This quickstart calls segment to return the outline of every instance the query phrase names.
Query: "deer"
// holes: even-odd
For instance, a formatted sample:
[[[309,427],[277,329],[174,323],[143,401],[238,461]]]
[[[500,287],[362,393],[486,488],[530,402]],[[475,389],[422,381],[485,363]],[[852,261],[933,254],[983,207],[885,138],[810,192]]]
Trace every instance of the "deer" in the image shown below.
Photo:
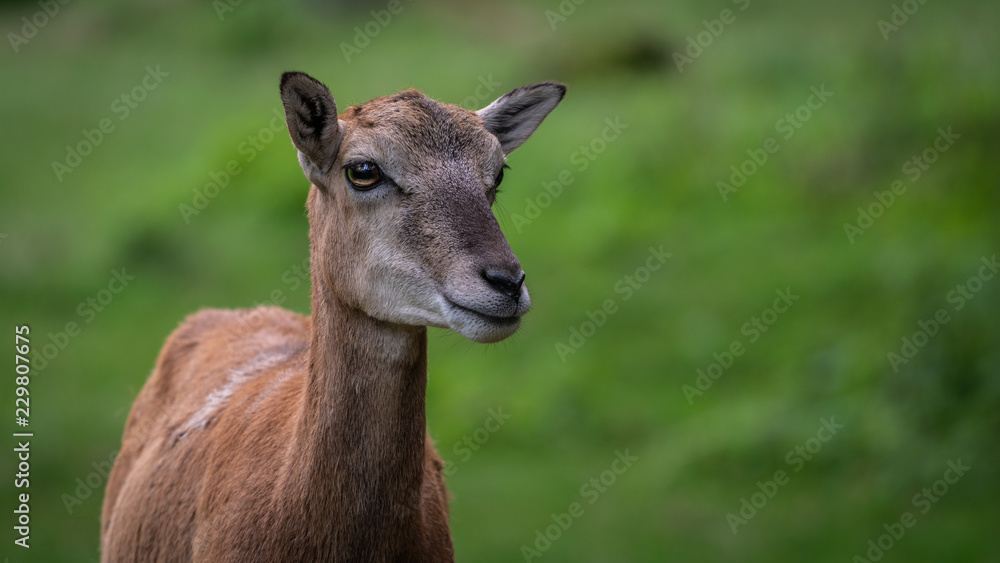
[[[531,304],[523,271],[492,211],[508,155],[525,141],[565,95],[566,85],[547,81],[515,89],[477,111],[439,102],[412,88],[350,107],[340,114],[329,88],[304,72],[285,72],[279,87],[288,131],[310,189],[306,200],[310,246],[311,317],[270,306],[239,310],[204,309],[188,317],[166,341],[127,418],[121,448],[108,479],[101,517],[101,561],[214,562],[366,561],[433,562],[455,560],[442,462],[426,429],[427,327],[446,328],[476,343],[496,343],[514,334]]]

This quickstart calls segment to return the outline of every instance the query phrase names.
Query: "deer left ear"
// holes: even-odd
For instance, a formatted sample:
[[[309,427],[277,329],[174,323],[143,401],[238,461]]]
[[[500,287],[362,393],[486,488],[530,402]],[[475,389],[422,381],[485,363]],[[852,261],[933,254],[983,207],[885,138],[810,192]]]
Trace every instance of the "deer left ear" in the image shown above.
[[[523,143],[537,128],[542,121],[562,99],[566,91],[566,85],[550,82],[545,82],[516,89],[500,97],[486,107],[476,112],[483,121],[486,129],[497,137],[505,154],[509,154]]]

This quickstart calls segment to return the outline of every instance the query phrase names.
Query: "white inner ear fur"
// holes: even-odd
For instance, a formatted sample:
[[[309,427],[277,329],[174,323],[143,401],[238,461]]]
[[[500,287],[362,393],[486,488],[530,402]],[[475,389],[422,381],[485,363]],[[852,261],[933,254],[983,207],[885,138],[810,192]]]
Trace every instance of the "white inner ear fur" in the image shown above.
[[[537,128],[542,121],[562,99],[564,91],[562,87],[552,84],[542,84],[524,87],[507,93],[476,113],[484,122],[486,128],[498,138],[505,154],[509,154],[523,143]]]

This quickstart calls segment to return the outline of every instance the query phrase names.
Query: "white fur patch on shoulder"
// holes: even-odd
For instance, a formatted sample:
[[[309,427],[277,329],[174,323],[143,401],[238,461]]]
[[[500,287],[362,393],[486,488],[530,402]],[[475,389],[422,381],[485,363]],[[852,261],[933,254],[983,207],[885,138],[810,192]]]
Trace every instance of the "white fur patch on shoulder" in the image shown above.
[[[230,399],[237,389],[260,373],[277,366],[287,361],[297,352],[296,348],[285,346],[264,351],[249,362],[231,370],[227,376],[226,381],[223,385],[209,393],[203,405],[177,433],[176,438],[182,438],[190,431],[203,429],[228,403]]]

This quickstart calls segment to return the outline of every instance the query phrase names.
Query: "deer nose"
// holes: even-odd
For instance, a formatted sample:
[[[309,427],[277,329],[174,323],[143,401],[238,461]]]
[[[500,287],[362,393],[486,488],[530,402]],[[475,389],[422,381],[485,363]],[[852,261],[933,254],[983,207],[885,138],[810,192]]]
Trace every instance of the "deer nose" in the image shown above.
[[[487,269],[482,271],[481,275],[494,289],[513,299],[517,299],[520,295],[521,288],[525,278],[525,273],[520,271],[516,280],[511,277],[509,273],[498,269]]]

